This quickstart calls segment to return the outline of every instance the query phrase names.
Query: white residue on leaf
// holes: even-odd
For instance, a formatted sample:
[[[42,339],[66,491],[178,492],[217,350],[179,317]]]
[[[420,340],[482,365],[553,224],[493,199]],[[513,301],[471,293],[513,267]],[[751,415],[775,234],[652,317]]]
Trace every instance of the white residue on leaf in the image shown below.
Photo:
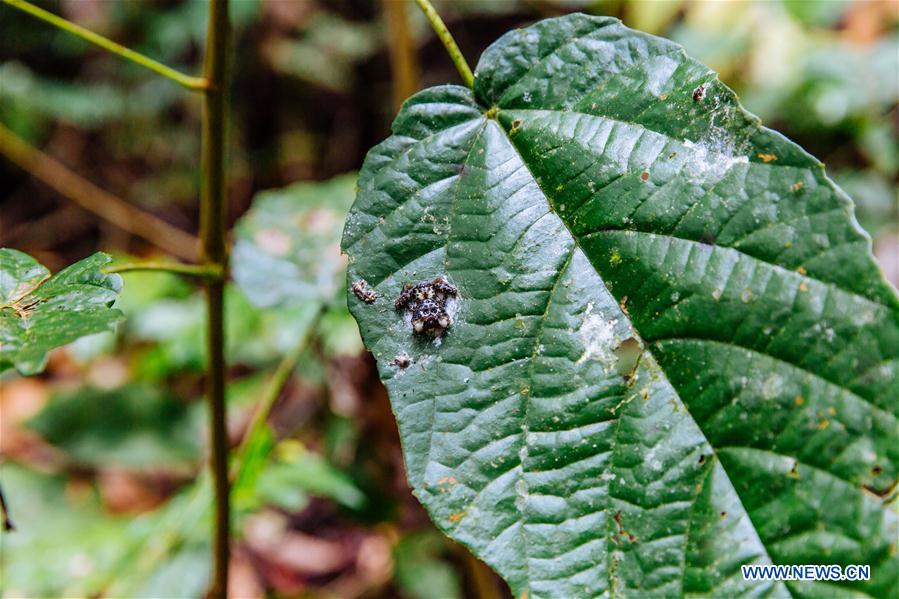
[[[615,362],[613,351],[616,344],[614,327],[618,320],[605,318],[601,312],[593,313],[594,306],[591,301],[587,306],[583,322],[579,330],[584,348],[584,352],[576,363],[578,366],[588,360],[595,360],[608,365]]]
[[[646,90],[656,96],[660,96],[663,92],[670,91],[673,86],[673,81],[672,76],[679,64],[670,57],[662,55],[654,57],[646,67],[644,72],[648,74],[645,84]]]
[[[748,158],[744,156],[735,156],[733,146],[728,144],[723,140],[702,140],[696,143],[686,139],[682,144],[692,151],[688,156],[685,165],[685,171],[690,178],[697,181],[708,180],[717,180],[724,176],[729,169],[736,164],[748,163]]]
[[[734,107],[730,105],[721,106],[720,100],[717,96],[713,101],[712,118],[707,131],[698,141],[684,140],[683,145],[691,151],[687,155],[684,170],[688,177],[698,182],[705,180],[717,180],[724,176],[730,168],[737,164],[748,163],[748,158],[745,154],[748,149],[745,142],[738,145],[727,127],[734,118]]]
[[[779,374],[773,373],[764,382],[762,388],[762,394],[765,399],[773,399],[779,396],[782,390],[783,380]]]
[[[516,498],[515,501],[516,506],[519,510],[523,510],[527,501],[528,491],[528,487],[526,482],[523,478],[519,478],[515,485]]]
[[[515,504],[518,510],[523,510],[526,504],[528,495],[528,486],[527,482],[524,478],[524,473],[525,463],[528,457],[528,445],[537,439],[530,433],[527,423],[521,425],[522,437],[522,444],[518,451],[521,473],[515,485]]]

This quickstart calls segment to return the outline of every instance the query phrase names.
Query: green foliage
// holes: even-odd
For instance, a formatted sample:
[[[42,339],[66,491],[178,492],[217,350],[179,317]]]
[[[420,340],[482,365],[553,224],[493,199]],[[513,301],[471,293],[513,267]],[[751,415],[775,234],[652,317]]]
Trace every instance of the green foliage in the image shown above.
[[[348,174],[320,183],[300,182],[282,189],[260,193],[254,200],[253,206],[236,225],[233,255],[233,271],[235,280],[249,299],[258,306],[267,307],[305,300],[327,300],[334,296],[343,277],[343,260],[338,251],[341,226],[353,198],[355,175]]]
[[[235,243],[231,262],[234,279],[244,297],[238,298],[239,307],[229,309],[235,316],[227,321],[246,319],[248,314],[259,313],[261,319],[272,324],[261,330],[280,339],[279,348],[283,354],[302,336],[302,327],[324,304],[328,306],[317,323],[325,356],[355,355],[362,349],[357,328],[338,289],[345,278],[345,261],[339,250],[340,233],[355,192],[356,174],[344,174],[322,182],[299,182],[284,188],[260,193],[255,197],[251,208],[235,225]],[[242,353],[241,345],[258,343],[260,327],[256,326],[236,333],[241,342],[234,350]]]
[[[200,371],[205,363],[205,308],[201,294],[197,293],[184,298],[174,297],[158,299],[128,318],[125,324],[127,338],[132,340],[153,343],[147,349],[146,359],[141,365],[142,372],[150,378],[156,379],[181,371]],[[289,350],[309,325],[318,308],[316,302],[300,302],[275,309],[261,309],[250,302],[244,294],[232,284],[226,287],[226,327],[227,359],[231,364],[266,365]]]
[[[820,163],[786,138],[761,126],[707,67],[687,57],[678,45],[627,29],[613,19],[572,15],[507,33],[480,57],[473,92],[456,86],[430,88],[409,99],[394,122],[393,136],[369,152],[344,234],[350,284],[364,279],[380,296],[373,304],[348,294],[350,307],[389,391],[403,441],[409,481],[438,526],[488,562],[509,581],[516,596],[681,596],[690,594],[808,596],[855,591],[884,597],[899,584],[896,514],[882,504],[899,476],[899,300],[872,260],[869,239],[854,220],[850,199],[825,176]],[[413,334],[406,315],[392,305],[404,285],[446,276],[460,290],[453,324],[441,338]],[[869,583],[756,583],[741,579],[741,563],[870,563],[873,577]],[[395,359],[405,353],[413,362],[405,369]]]
[[[30,423],[30,427],[52,444],[66,451],[74,460],[83,465],[116,465],[134,468],[193,465],[199,459],[200,419],[193,416],[189,406],[169,393],[149,385],[133,384],[118,389],[106,391],[85,387],[72,392],[58,394]]]
[[[10,510],[18,520],[18,529],[12,532],[0,531],[0,572],[0,591],[8,597],[55,597],[88,596],[94,587],[96,572],[112,567],[128,541],[128,522],[104,513],[92,489],[80,495],[66,493],[66,479],[62,476],[53,476],[33,471],[12,462],[5,462],[0,467],[0,471]]]
[[[329,498],[346,507],[359,510],[365,505],[365,497],[347,476],[318,455],[310,453],[297,444],[285,441],[278,446],[277,457],[262,471],[253,491],[264,503],[290,510],[300,510],[306,503],[308,494]]]
[[[312,18],[305,36],[298,40],[286,38],[273,45],[270,54],[273,68],[286,74],[331,90],[345,91],[352,86],[354,62],[369,57],[378,47],[379,37],[377,28],[370,24],[361,24],[345,20],[326,12],[318,12]]]
[[[111,308],[122,286],[120,276],[103,274],[100,269],[110,261],[110,257],[100,252],[70,266],[51,277],[49,271],[30,256],[16,250],[0,248],[0,371],[13,367],[23,374],[34,374],[43,370],[49,350],[69,343],[83,336],[113,329],[121,316],[121,312]]]
[[[839,18],[849,3],[847,0],[814,1],[810,0],[782,0],[782,3],[793,17],[808,25],[821,26],[833,25]]]
[[[460,580],[458,575],[446,562],[439,559],[448,547],[447,541],[438,534],[431,532],[408,535],[398,543],[394,551],[397,566],[395,576],[398,586],[403,593],[413,599],[430,599],[436,597],[443,599],[458,599],[462,597]]]
[[[11,62],[0,65],[0,78],[5,82],[0,88],[0,97],[4,102],[4,110],[14,110],[33,113],[35,117],[47,117],[86,127],[91,127],[128,117],[135,118],[151,115],[172,104],[176,98],[179,90],[173,86],[157,80],[149,80],[133,92],[126,92],[107,84],[86,85],[47,80],[36,76],[22,64]]]

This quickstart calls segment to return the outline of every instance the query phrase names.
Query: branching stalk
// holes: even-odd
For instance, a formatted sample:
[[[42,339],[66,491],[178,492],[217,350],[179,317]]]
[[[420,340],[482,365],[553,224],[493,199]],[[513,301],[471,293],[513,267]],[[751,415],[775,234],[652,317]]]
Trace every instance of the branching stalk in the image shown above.
[[[195,237],[136,207],[91,183],[50,156],[33,147],[0,124],[0,153],[18,166],[82,208],[89,211],[125,231],[148,241],[166,252],[186,260],[195,260],[198,242]]]
[[[165,272],[204,279],[215,280],[220,280],[223,274],[221,266],[213,264],[205,264],[199,265],[175,263],[176,262],[149,262],[126,263],[116,264],[102,269],[106,274],[146,271]]]
[[[445,47],[451,59],[455,65],[463,81],[467,87],[473,88],[474,80],[473,74],[469,66],[448,29],[443,21],[429,0],[415,0],[418,5],[429,21],[433,29]]]
[[[98,34],[47,11],[24,0],[1,0],[6,4],[29,14],[58,28],[154,72],[179,84],[187,89],[194,91],[201,91],[207,89],[207,79],[189,76],[135,51],[121,45]]]

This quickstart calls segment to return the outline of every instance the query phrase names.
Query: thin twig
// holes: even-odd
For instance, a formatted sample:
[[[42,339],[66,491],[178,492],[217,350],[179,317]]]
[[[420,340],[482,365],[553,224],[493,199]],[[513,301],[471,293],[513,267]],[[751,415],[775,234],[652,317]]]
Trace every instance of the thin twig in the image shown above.
[[[391,68],[394,109],[399,110],[405,100],[419,89],[420,70],[413,38],[410,34],[406,0],[382,0],[383,10],[388,32],[388,45]]]
[[[0,520],[2,520],[2,527],[5,532],[10,532],[15,530],[15,526],[11,519],[5,497],[1,487],[0,490]]]
[[[33,147],[0,124],[0,152],[11,161],[68,199],[123,230],[148,241],[168,253],[186,260],[195,260],[198,242],[195,237],[103,190],[74,172],[50,156]]]
[[[429,0],[415,0],[418,5],[429,21],[433,29],[443,44],[456,67],[463,81],[467,87],[473,88],[474,80],[473,74],[469,66],[444,22],[434,8]]]
[[[303,352],[308,346],[316,329],[319,320],[327,306],[323,304],[320,310],[309,324],[298,342],[291,351],[284,356],[269,381],[256,409],[241,443],[235,452],[234,459],[235,469],[234,480],[240,480],[245,467],[247,451],[260,436],[266,425],[268,417],[276,401],[280,396],[281,392],[295,368]]]
[[[193,485],[177,497],[172,498],[160,512],[144,517],[158,518],[152,527],[148,527],[137,521],[133,523],[134,529],[128,531],[128,542],[117,556],[115,562],[91,589],[90,596],[103,597],[132,597],[151,574],[157,570],[159,563],[174,553],[177,547],[193,534],[194,528],[208,518],[211,496],[210,478],[207,472],[201,472]],[[127,577],[121,576],[121,572],[129,572]]]
[[[208,595],[211,599],[225,599],[228,594],[228,570],[230,551],[230,486],[228,476],[228,444],[226,422],[225,386],[224,280],[227,276],[226,219],[226,183],[225,160],[226,155],[230,29],[228,0],[210,0],[204,74],[210,84],[205,95],[202,123],[201,173],[203,182],[200,210],[200,228],[202,263],[218,265],[223,276],[219,280],[206,280],[207,322],[207,373],[206,390],[208,405],[210,433],[210,463],[213,479],[215,506],[212,579]]]
[[[124,263],[116,264],[102,269],[103,272],[108,274],[144,271],[166,272],[205,279],[218,280],[222,278],[222,269],[218,265],[210,264],[195,265],[193,264],[184,264],[172,262],[149,262]]]
[[[207,87],[207,79],[186,75],[159,62],[121,45],[74,23],[38,7],[25,0],[2,0],[8,5],[23,11],[62,30],[66,31],[82,39],[154,72],[179,84],[187,89],[194,91],[204,91]]]

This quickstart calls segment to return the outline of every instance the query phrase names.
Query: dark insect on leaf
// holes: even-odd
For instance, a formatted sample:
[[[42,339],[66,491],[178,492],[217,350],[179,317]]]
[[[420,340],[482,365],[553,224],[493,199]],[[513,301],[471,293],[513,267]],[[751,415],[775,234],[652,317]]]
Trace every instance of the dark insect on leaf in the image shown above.
[[[448,310],[448,300],[459,295],[456,287],[449,283],[445,277],[438,277],[433,280],[412,285],[406,285],[395,302],[395,308],[400,309],[408,309],[411,314],[411,324],[415,333],[427,333],[436,337],[441,335],[453,322],[452,316]]]
[[[371,304],[375,302],[379,296],[377,292],[369,286],[367,282],[363,279],[359,279],[352,283],[352,290],[356,297],[367,304]]]
[[[700,85],[694,89],[692,94],[692,98],[694,102],[699,102],[704,98],[706,90],[706,85]]]
[[[412,364],[412,360],[410,356],[405,352],[401,352],[391,361],[391,365],[401,369],[408,368]]]

